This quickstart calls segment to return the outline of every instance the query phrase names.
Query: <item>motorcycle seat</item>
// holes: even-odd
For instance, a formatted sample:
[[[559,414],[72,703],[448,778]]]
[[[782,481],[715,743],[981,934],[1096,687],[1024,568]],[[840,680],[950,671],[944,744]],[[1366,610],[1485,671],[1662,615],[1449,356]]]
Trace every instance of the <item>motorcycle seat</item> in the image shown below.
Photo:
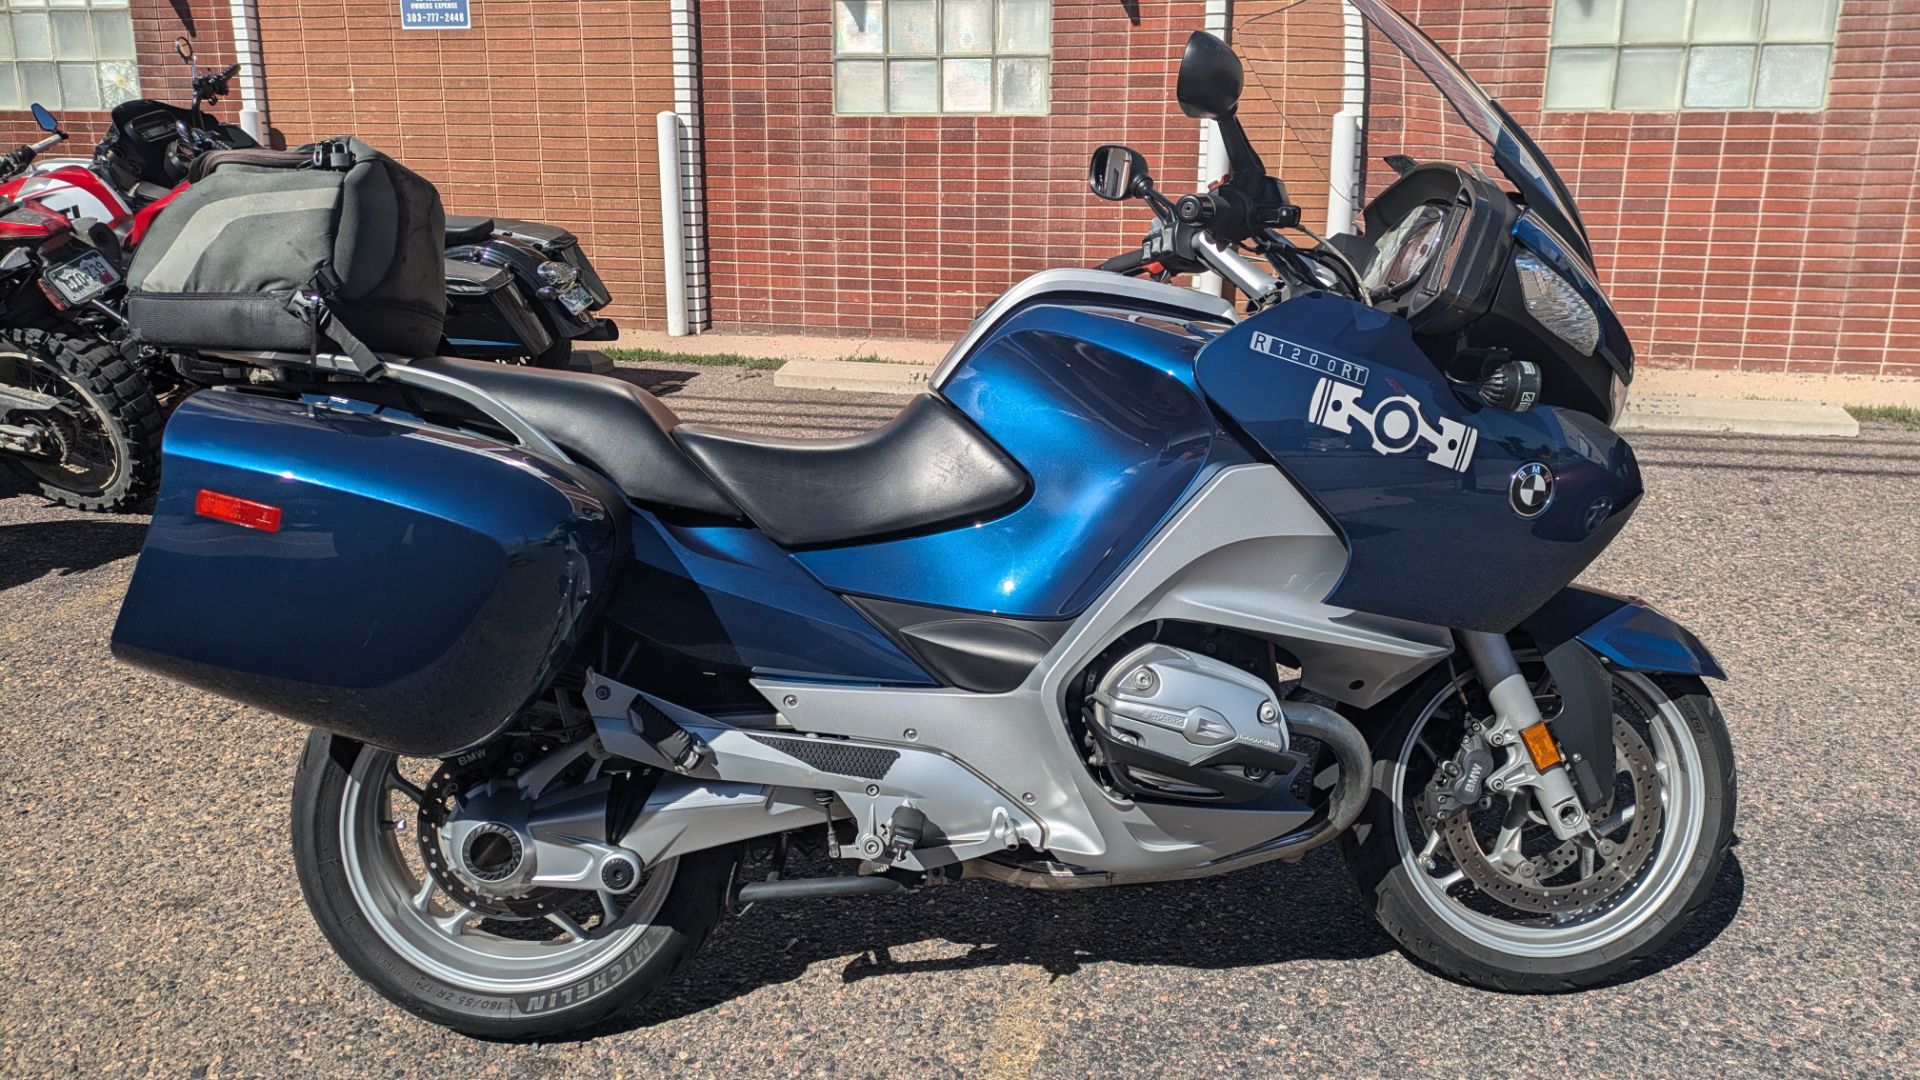
[[[495,227],[494,219],[489,217],[454,215],[445,215],[445,245],[449,247],[481,243],[491,238]]]
[[[618,379],[583,373],[517,366],[453,357],[428,357],[409,360],[408,366],[462,380],[498,398],[571,456],[602,473],[630,499],[643,506],[691,511],[737,520],[743,515],[678,448],[670,434],[680,423],[669,408],[645,390]]]
[[[1012,509],[1031,489],[1025,471],[959,411],[940,397],[923,393],[885,426],[846,438],[802,439],[767,437],[696,425],[679,425],[671,436],[735,506],[775,542],[788,547],[807,547],[896,537]]]

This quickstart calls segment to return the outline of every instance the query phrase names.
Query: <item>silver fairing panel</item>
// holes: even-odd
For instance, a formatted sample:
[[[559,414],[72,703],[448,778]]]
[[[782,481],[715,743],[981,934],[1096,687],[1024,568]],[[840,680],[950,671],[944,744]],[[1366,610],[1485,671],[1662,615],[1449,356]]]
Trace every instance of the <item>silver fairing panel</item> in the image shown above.
[[[1224,298],[1193,289],[1105,271],[1081,269],[1057,269],[1040,272],[1020,281],[981,312],[936,368],[929,385],[939,391],[965,358],[1007,317],[1026,304],[1045,299],[1073,299],[1111,302],[1129,300],[1180,312],[1195,317],[1229,324],[1241,321],[1238,309]]]
[[[1073,746],[1064,714],[1069,682],[1100,652],[1134,627],[1166,618],[1249,631],[1277,641],[1299,658],[1306,687],[1352,705],[1369,706],[1405,685],[1452,650],[1447,630],[1356,613],[1320,602],[1344,571],[1345,548],[1305,498],[1271,465],[1246,465],[1221,471],[1179,511],[1013,692],[987,695],[954,689],[899,689],[756,680],[756,687],[796,730],[931,750],[950,755],[1040,822],[1044,848],[1062,860],[1099,871],[1142,872],[1188,867],[1237,853],[1287,833],[1303,823],[1303,815],[1196,805],[1137,805],[1105,793]],[[923,805],[930,820],[939,821],[939,808]]]

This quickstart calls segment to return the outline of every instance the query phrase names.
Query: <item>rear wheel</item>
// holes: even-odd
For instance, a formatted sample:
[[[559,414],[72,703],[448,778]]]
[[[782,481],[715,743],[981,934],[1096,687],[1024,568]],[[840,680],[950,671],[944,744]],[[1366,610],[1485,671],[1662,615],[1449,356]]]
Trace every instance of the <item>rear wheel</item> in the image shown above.
[[[150,493],[158,477],[163,419],[157,400],[140,372],[107,343],[74,333],[56,322],[0,328],[0,383],[54,399],[58,405],[35,416],[29,425],[39,427],[46,453],[35,456],[7,456],[8,465],[35,484],[47,498],[82,510],[117,511],[133,508]]]
[[[1429,782],[1489,712],[1474,675],[1442,671],[1385,708],[1374,794],[1359,824],[1342,841],[1349,870],[1383,926],[1408,952],[1448,976],[1492,990],[1546,992],[1583,988],[1619,975],[1666,944],[1712,891],[1733,834],[1735,787],[1733,756],[1723,717],[1698,678],[1612,673],[1615,776],[1606,804],[1590,808],[1591,832],[1565,841],[1556,838],[1525,787],[1487,794],[1477,806],[1445,818],[1436,817],[1426,793]],[[1523,662],[1523,669],[1545,689],[1542,667]]]
[[[334,949],[362,979],[395,1004],[429,1021],[475,1036],[514,1039],[552,1036],[589,1025],[638,1003],[685,967],[720,916],[736,853],[731,848],[702,852],[654,865],[621,894],[591,889],[546,889],[500,904],[480,900],[438,866],[428,866],[438,850],[414,833],[447,772],[433,759],[411,759],[317,732],[310,737],[296,776],[292,825],[296,865],[309,908]],[[475,843],[470,859],[492,858]]]

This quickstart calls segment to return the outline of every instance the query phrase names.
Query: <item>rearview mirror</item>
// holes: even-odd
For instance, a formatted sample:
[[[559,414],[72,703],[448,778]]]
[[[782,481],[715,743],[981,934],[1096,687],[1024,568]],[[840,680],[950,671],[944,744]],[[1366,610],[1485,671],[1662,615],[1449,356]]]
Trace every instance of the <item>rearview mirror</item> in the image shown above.
[[[1182,110],[1188,117],[1198,119],[1217,119],[1233,114],[1242,91],[1244,77],[1242,65],[1231,49],[1217,37],[1205,31],[1195,31],[1188,40],[1178,74],[1176,96]]]
[[[183,60],[190,62],[194,59],[194,49],[190,40],[182,35],[175,38],[174,49]]]
[[[1133,196],[1139,185],[1150,184],[1148,164],[1144,156],[1129,147],[1116,144],[1106,144],[1096,149],[1091,157],[1089,169],[1089,184],[1094,193],[1100,198],[1111,201],[1122,201]]]
[[[59,130],[58,122],[55,116],[42,105],[36,102],[31,105],[31,112],[38,127],[45,132],[53,133]]]

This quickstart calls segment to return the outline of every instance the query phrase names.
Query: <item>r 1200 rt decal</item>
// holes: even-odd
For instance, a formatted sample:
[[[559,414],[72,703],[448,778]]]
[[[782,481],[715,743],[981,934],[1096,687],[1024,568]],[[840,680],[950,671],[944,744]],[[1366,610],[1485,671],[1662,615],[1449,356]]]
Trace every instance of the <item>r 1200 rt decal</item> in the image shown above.
[[[1426,460],[1462,473],[1469,467],[1477,442],[1477,429],[1444,416],[1430,423],[1413,397],[1406,395],[1391,396],[1370,409],[1362,403],[1363,389],[1324,377],[1319,382],[1311,400],[1309,415],[1311,423],[1345,433],[1357,426],[1369,434],[1373,449],[1382,456],[1403,453],[1424,442],[1430,448]]]

